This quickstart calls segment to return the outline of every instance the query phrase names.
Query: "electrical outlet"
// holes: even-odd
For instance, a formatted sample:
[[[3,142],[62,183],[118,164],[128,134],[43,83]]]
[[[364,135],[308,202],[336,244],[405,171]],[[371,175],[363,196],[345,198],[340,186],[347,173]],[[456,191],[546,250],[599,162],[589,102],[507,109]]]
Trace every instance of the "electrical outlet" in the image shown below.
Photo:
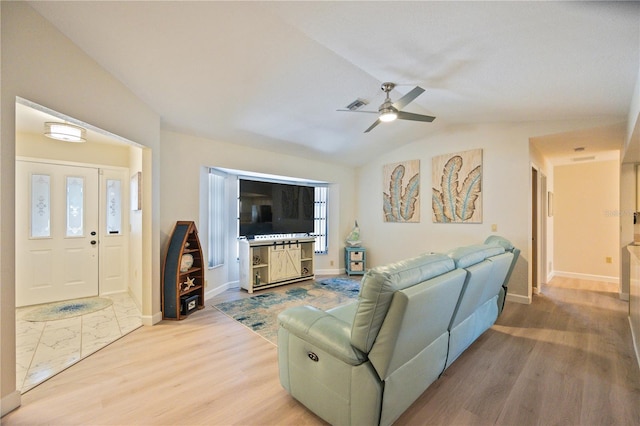
[[[332,259],[330,262],[330,266],[334,266],[334,262]]]
[[[207,288],[208,286],[208,280],[205,280],[204,283],[204,287]]]
[[[611,264],[612,262],[612,257],[606,257],[605,259],[606,263]]]

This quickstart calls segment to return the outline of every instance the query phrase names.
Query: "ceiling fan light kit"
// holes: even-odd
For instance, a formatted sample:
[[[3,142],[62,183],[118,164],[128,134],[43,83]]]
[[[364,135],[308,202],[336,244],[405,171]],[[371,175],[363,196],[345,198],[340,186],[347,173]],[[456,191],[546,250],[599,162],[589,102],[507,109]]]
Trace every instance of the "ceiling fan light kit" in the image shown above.
[[[422,87],[417,86],[397,101],[393,103],[388,93],[395,88],[395,84],[390,82],[386,82],[381,85],[381,89],[386,95],[385,100],[378,109],[378,119],[364,132],[366,133],[370,131],[382,122],[390,122],[398,119],[427,122],[432,122],[436,117],[400,111],[407,105],[425,91]],[[349,105],[346,110],[340,110],[338,111],[357,112],[376,112],[372,111],[358,111],[359,108],[367,103],[359,99]]]
[[[384,110],[381,110],[380,113],[379,120],[383,122],[390,122],[396,120],[398,117],[397,112],[392,109],[388,109]]]

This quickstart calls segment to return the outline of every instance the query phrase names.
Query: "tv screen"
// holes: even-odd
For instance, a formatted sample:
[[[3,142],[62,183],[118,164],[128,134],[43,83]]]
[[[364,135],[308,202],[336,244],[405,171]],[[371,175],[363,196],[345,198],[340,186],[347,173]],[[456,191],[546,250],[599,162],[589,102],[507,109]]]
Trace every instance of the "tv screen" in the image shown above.
[[[239,234],[250,239],[257,235],[314,233],[314,187],[308,186],[241,179],[239,192],[240,210],[240,225]]]

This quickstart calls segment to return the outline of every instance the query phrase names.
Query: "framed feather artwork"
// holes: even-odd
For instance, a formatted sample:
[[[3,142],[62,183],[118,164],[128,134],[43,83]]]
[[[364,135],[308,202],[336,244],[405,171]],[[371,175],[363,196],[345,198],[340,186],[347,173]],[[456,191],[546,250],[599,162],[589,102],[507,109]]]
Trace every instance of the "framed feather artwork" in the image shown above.
[[[482,149],[478,149],[433,157],[432,178],[432,217],[434,223],[482,223]]]
[[[412,160],[403,162],[383,165],[383,202],[384,222],[400,222],[415,223],[420,222],[420,204],[419,200],[420,190],[420,164],[419,160]]]

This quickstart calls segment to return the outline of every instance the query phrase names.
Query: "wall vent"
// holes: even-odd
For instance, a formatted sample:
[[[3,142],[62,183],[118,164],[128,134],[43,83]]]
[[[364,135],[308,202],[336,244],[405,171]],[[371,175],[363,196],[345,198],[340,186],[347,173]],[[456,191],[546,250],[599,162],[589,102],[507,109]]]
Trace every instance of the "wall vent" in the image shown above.
[[[572,161],[576,162],[583,161],[595,160],[596,157],[594,156],[588,156],[586,157],[580,157],[572,158]]]

